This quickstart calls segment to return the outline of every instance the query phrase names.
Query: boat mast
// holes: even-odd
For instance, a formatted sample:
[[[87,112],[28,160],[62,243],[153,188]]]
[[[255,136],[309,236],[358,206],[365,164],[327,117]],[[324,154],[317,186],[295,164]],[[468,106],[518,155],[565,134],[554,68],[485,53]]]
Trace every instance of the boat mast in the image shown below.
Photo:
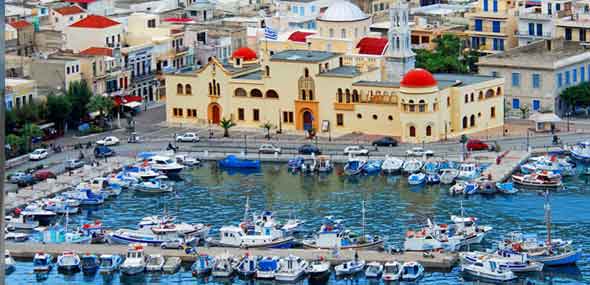
[[[366,201],[362,200],[362,235],[364,238],[365,234],[365,202]]]
[[[246,198],[246,202],[244,215],[243,222],[246,222],[248,220],[249,206],[249,195],[247,195]]]
[[[547,231],[547,238],[546,243],[549,248],[552,244],[551,239],[551,206],[549,200],[549,192],[550,191],[546,190],[544,196],[545,200],[544,207],[545,212],[545,216]]]

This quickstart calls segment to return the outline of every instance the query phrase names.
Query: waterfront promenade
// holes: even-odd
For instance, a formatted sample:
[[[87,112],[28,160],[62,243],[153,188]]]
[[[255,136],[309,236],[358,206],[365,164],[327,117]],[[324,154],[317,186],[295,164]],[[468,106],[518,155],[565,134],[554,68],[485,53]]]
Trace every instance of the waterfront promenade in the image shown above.
[[[99,255],[104,254],[113,254],[126,255],[128,246],[122,245],[94,244],[52,244],[30,243],[6,243],[6,247],[11,253],[14,258],[32,260],[35,253],[42,251],[57,256],[68,250],[72,250],[81,255],[91,253]],[[217,247],[198,247],[197,254],[205,254],[213,256],[219,256],[227,253],[234,256],[242,256],[246,253],[257,256],[273,256],[284,257],[292,254],[308,260],[312,260],[322,256],[333,264],[339,264],[354,258],[355,251],[351,250],[340,250],[337,255],[334,255],[332,250],[298,249],[248,249]],[[405,252],[398,254],[391,254],[382,251],[366,250],[357,251],[359,258],[363,259],[367,262],[378,262],[383,263],[394,260],[402,262],[411,261],[418,261],[426,268],[431,271],[450,271],[453,266],[458,262],[458,257],[456,253],[436,253],[431,257],[426,257],[420,252]],[[179,257],[182,261],[188,263],[196,261],[196,254],[188,254],[181,250],[164,250],[157,247],[152,247],[148,246],[144,249],[146,254],[160,254],[166,257]]]

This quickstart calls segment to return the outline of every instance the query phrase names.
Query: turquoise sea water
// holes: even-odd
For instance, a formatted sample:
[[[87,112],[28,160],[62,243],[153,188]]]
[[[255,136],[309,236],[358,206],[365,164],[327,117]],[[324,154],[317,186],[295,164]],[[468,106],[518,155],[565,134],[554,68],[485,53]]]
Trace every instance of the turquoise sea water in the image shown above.
[[[317,229],[323,217],[329,215],[344,219],[350,228],[361,229],[361,201],[365,201],[367,225],[366,232],[385,236],[388,245],[401,247],[405,230],[423,223],[427,217],[432,217],[440,223],[449,222],[449,215],[459,213],[461,200],[467,213],[478,217],[481,224],[494,226],[483,247],[490,246],[505,233],[516,230],[529,233],[545,234],[543,215],[543,197],[534,192],[522,192],[512,196],[503,195],[460,197],[449,196],[447,186],[410,187],[403,176],[370,176],[350,177],[340,176],[341,166],[331,174],[322,176],[302,176],[289,173],[285,165],[267,164],[257,173],[232,173],[218,169],[215,165],[206,164],[183,172],[181,181],[176,182],[177,193],[164,196],[153,196],[139,195],[131,191],[125,191],[117,198],[96,209],[86,209],[82,214],[71,217],[74,222],[81,223],[100,219],[107,228],[133,227],[142,216],[161,214],[164,208],[181,221],[194,223],[201,222],[214,224],[215,230],[210,234],[217,235],[216,229],[223,225],[236,223],[243,217],[246,192],[250,198],[250,205],[253,211],[273,210],[279,218],[287,218],[291,215],[306,221],[306,228],[312,231]],[[590,251],[590,177],[584,176],[566,178],[567,190],[552,194],[553,224],[553,238],[573,239],[576,247],[583,249],[584,256],[577,266],[550,269],[539,274],[525,275],[513,284],[590,284],[590,263],[587,256]],[[7,284],[29,284],[38,282],[47,284],[268,284],[255,281],[199,279],[193,278],[188,270],[172,275],[147,274],[131,278],[116,275],[107,280],[100,276],[84,276],[80,273],[70,276],[59,274],[54,270],[42,281],[38,281],[32,270],[31,262],[19,262],[17,270],[7,277]],[[450,272],[428,272],[420,284],[486,284],[475,281],[465,281],[457,267]],[[328,284],[379,284],[375,281],[361,278],[338,280],[331,278]]]

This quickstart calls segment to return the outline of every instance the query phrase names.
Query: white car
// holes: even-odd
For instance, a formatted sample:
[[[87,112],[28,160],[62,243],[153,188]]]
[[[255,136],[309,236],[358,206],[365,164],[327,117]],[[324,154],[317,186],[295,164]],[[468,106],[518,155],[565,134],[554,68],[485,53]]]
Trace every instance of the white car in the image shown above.
[[[99,145],[111,146],[116,145],[120,143],[120,140],[116,137],[112,136],[109,136],[97,141],[96,144]]]
[[[47,149],[35,149],[34,151],[29,154],[29,159],[32,160],[40,160],[44,159],[48,157],[48,153]]]
[[[435,153],[431,150],[425,150],[424,148],[420,147],[414,147],[406,151],[407,155],[412,156],[425,156],[423,155],[429,156],[433,156],[434,154]]]
[[[175,140],[177,141],[175,142],[196,142],[200,141],[200,140],[199,136],[196,133],[189,132],[176,136]]]
[[[351,154],[354,155],[367,155],[369,154],[369,150],[362,146],[347,146],[344,150],[344,154],[347,155]]]
[[[262,144],[259,148],[259,153],[265,153],[270,154],[277,153],[281,153],[281,148],[276,146],[272,144]]]

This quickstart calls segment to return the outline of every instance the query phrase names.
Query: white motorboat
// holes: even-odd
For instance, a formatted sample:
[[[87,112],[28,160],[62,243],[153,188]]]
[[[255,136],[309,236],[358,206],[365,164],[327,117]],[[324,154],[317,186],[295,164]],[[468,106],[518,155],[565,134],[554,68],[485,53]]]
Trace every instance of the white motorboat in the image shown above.
[[[52,198],[48,199],[44,199],[42,202],[45,210],[54,212],[58,214],[76,214],[79,210],[78,206],[70,206],[77,204],[79,205],[79,201],[73,199],[57,198]]]
[[[307,270],[306,268],[306,273],[310,275],[310,279],[320,279],[324,278],[329,277],[331,264],[326,260],[322,257],[315,259],[311,262],[309,264]]]
[[[466,183],[462,181],[457,181],[454,185],[449,188],[449,194],[452,195],[460,195],[464,193],[466,187]]]
[[[144,244],[130,244],[128,248],[126,259],[120,267],[121,273],[128,275],[135,275],[144,272],[146,268],[147,259],[144,253]]]
[[[120,187],[125,188],[129,188],[131,184],[137,183],[139,182],[139,178],[131,175],[126,171],[122,171],[118,173],[113,173],[107,176],[106,179],[109,184],[119,185]]]
[[[15,214],[18,216],[23,216],[27,217],[23,221],[19,226],[25,226],[24,224],[29,223],[31,218],[39,222],[39,226],[46,226],[52,223],[57,215],[56,213],[51,211],[43,210],[42,205],[35,203],[31,203],[24,208],[24,210],[15,210]]]
[[[176,155],[175,157],[177,162],[183,165],[188,167],[192,167],[200,164],[201,162],[201,161],[194,157],[191,157],[187,155]]]
[[[123,258],[119,255],[104,254],[99,257],[100,266],[99,264],[99,269],[98,269],[101,274],[111,274],[119,270],[119,268],[123,262]]]
[[[146,160],[151,167],[156,171],[159,171],[167,175],[180,173],[184,168],[184,166],[178,163],[173,159],[169,157],[165,156],[156,155],[148,158]]]
[[[459,166],[459,171],[458,175],[455,179],[467,181],[477,178],[479,175],[479,170],[475,164],[473,163],[464,163]]]
[[[148,257],[146,266],[146,270],[149,272],[161,272],[165,263],[165,258],[160,254],[150,254]]]
[[[234,273],[235,269],[234,269],[237,265],[237,260],[232,256],[227,253],[224,254],[215,258],[216,260],[215,264],[210,274],[214,277],[229,277]]]
[[[52,256],[46,253],[42,252],[37,252],[34,257],[33,260],[33,271],[36,272],[50,272],[53,266]]]
[[[307,239],[302,241],[304,248],[322,249],[326,249],[330,250],[335,248],[346,249],[371,249],[380,247],[384,241],[381,237],[367,234],[363,235],[356,233],[345,228],[342,220],[336,220],[332,217],[328,215],[320,228],[311,239]],[[364,202],[363,204],[363,216],[364,214]]]
[[[383,172],[388,174],[400,172],[403,166],[404,162],[404,160],[400,158],[389,155],[386,155],[386,157],[381,166],[381,168]]]
[[[331,161],[329,156],[321,155],[315,159],[315,161],[314,170],[318,171],[320,173],[326,173],[332,171],[333,167],[333,165]]]
[[[79,256],[75,253],[72,251],[64,251],[57,259],[57,266],[59,271],[75,272],[80,271],[80,265],[81,261]]]
[[[442,174],[440,176],[440,182],[444,184],[452,184],[455,180],[459,174],[459,170],[451,168],[441,169]]]
[[[590,161],[590,141],[582,141],[577,144],[570,149],[571,156],[576,159],[582,161]]]
[[[6,229],[5,231],[5,237],[4,237],[6,241],[17,242],[25,242],[30,239],[30,235],[26,233],[12,232],[8,232]]]
[[[265,257],[259,260],[257,267],[256,276],[256,278],[261,279],[274,279],[277,272],[279,268],[279,258],[275,256],[273,257]]]
[[[522,175],[516,174],[512,175],[512,181],[516,184],[522,187],[528,188],[541,189],[560,189],[564,186],[561,180],[561,175],[557,174],[553,174],[547,171],[537,172],[537,173]]]
[[[462,264],[461,271],[476,277],[495,281],[499,281],[504,282],[516,279],[517,277],[513,272],[507,269],[502,269],[495,261],[491,260],[484,260],[480,261],[477,261],[471,264]]]
[[[337,276],[350,275],[356,274],[363,271],[365,267],[366,262],[363,260],[355,259],[343,263],[336,266],[335,267],[334,269]]]
[[[181,257],[177,257],[173,256],[174,257],[167,257],[164,264],[162,268],[163,272],[171,274],[175,273],[180,269],[181,263],[182,262],[180,258]]]
[[[154,221],[145,220],[145,217],[140,224],[138,230],[124,229],[120,229],[109,233],[107,237],[110,242],[119,244],[142,243],[159,246],[166,242],[172,242],[180,240],[189,240],[194,238],[203,239],[207,238],[207,237],[212,225],[198,224],[174,223],[162,220],[160,224],[149,224]]]
[[[411,174],[419,172],[423,166],[423,162],[421,160],[415,159],[409,159],[404,162],[403,167],[402,169],[405,174]]]
[[[402,271],[402,264],[396,261],[389,261],[391,262],[386,262],[383,269],[382,279],[387,282],[388,281],[397,281],[401,279]]]
[[[414,231],[410,230],[406,232],[406,235],[404,243],[404,251],[430,251],[443,249],[445,245],[438,239],[436,237],[432,229],[423,229],[418,231]],[[456,245],[450,245],[454,248]]]
[[[25,230],[30,231],[40,226],[39,221],[35,220],[35,216],[33,215],[23,215],[22,212],[19,215],[15,216],[5,216],[5,223],[7,228],[11,230]]]
[[[495,261],[501,269],[505,269],[514,272],[538,272],[543,271],[544,263],[532,261],[527,254],[517,252],[510,250],[502,249],[492,253],[475,251],[471,252],[460,252],[460,259],[463,264],[472,264],[478,262],[478,261],[489,260]]]
[[[171,184],[165,182],[157,177],[145,181],[141,181],[130,186],[133,190],[144,193],[167,193],[175,191]]]
[[[279,262],[278,270],[275,274],[275,280],[280,281],[292,282],[300,279],[305,275],[305,271],[308,266],[307,261],[299,257],[292,255],[280,259]]]
[[[13,259],[9,250],[5,250],[5,262],[4,266],[5,274],[8,274],[14,271],[16,268],[15,260]]]
[[[424,268],[420,263],[414,261],[403,263],[402,270],[401,280],[405,281],[412,282],[416,281],[422,278],[424,274]]]
[[[143,180],[155,178],[161,175],[159,172],[151,168],[148,164],[149,163],[145,163],[139,166],[130,166],[123,168],[123,172],[124,174],[140,180]]]
[[[247,254],[243,257],[242,257],[235,269],[238,274],[244,277],[251,277],[256,273],[257,269],[257,265],[259,258],[246,253]]]
[[[366,265],[365,273],[365,277],[368,278],[378,278],[382,276],[384,265],[378,262],[371,262]]]
[[[219,230],[220,236],[219,240],[207,239],[207,243],[216,246],[252,248],[260,247],[271,248],[291,248],[294,242],[294,237],[286,234],[275,220],[271,211],[264,211],[259,215],[254,215],[253,220],[245,220],[238,226],[224,226]],[[246,218],[248,215],[249,204],[247,200],[246,207]]]

